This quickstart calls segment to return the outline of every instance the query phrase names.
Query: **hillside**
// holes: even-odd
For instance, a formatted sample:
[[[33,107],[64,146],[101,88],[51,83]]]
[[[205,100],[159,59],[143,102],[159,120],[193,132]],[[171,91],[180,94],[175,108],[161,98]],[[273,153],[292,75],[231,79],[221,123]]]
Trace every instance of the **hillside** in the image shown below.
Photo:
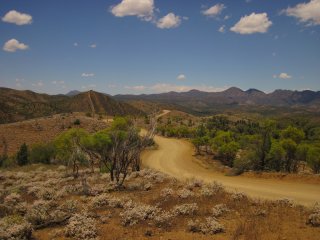
[[[126,103],[120,102],[104,94],[92,91],[80,93],[72,96],[60,95],[53,95],[41,94],[30,91],[22,91],[5,88],[0,88],[0,123],[5,123],[19,121],[27,119],[52,115],[58,113],[83,112],[111,115],[136,115],[143,114],[143,112]]]
[[[290,108],[317,111],[319,110],[320,92],[316,92],[308,90],[302,91],[278,90],[271,93],[265,93],[256,89],[251,89],[244,91],[238,88],[233,87],[221,92],[206,92],[195,90],[180,93],[176,92],[171,92],[158,94],[142,95],[119,95],[113,96],[117,99],[129,102],[134,101],[141,100],[174,105],[181,110],[197,113],[218,112],[227,109],[246,109],[253,110],[262,108],[262,110],[270,109],[270,107],[279,108]]]

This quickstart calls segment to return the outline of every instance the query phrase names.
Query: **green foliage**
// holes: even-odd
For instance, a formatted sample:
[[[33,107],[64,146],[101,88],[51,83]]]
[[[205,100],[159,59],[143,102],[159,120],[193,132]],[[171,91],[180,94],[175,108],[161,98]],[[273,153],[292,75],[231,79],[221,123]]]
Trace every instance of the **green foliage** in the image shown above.
[[[21,145],[16,157],[17,163],[20,167],[21,166],[25,165],[29,163],[28,154],[28,148],[26,144],[27,143],[25,143]]]
[[[317,174],[320,173],[320,148],[318,147],[310,147],[310,148],[307,154],[307,161],[308,165],[312,168],[313,172]]]
[[[79,146],[83,146],[88,143],[87,137],[88,139],[89,135],[88,134],[85,130],[81,129],[73,128],[63,133],[57,137],[54,141],[54,146],[56,150],[56,154],[57,158],[67,163],[68,161],[77,150]]]
[[[233,165],[233,160],[235,159],[237,152],[239,149],[239,145],[237,142],[233,141],[230,142],[226,143],[224,143],[218,150],[218,158],[219,158],[228,166],[232,167]]]
[[[55,153],[55,149],[53,144],[51,143],[46,144],[44,143],[40,143],[32,146],[30,152],[29,156],[30,162],[35,163],[40,163],[49,164]]]
[[[295,158],[296,150],[297,150],[297,146],[296,142],[291,139],[285,139],[281,140],[281,145],[285,152],[285,162],[284,167],[285,171],[290,172],[296,172],[297,168],[297,163],[298,163]]]
[[[255,161],[256,157],[256,152],[251,150],[245,150],[247,151],[242,151],[239,155],[239,157],[236,157],[233,163],[233,166],[235,170],[235,174],[238,175],[246,171],[251,170],[253,165],[253,161]]]
[[[80,125],[81,124],[80,119],[76,119],[73,124],[76,125]]]
[[[311,146],[309,144],[303,143],[297,146],[296,154],[296,158],[300,161],[302,161],[306,162],[307,160],[307,155],[309,151]]]
[[[285,160],[286,152],[282,146],[279,141],[275,140],[272,142],[271,148],[267,156],[267,168],[270,170],[281,171],[283,168]]]
[[[291,139],[296,143],[300,143],[305,137],[305,136],[304,132],[300,129],[296,128],[297,127],[288,126],[286,129],[281,132],[282,137],[286,139]]]

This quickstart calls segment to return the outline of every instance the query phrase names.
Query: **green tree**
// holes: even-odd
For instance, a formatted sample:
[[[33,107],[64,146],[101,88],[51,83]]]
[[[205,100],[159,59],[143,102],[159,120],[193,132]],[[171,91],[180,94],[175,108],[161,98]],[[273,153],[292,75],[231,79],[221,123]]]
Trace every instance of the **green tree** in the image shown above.
[[[272,143],[271,148],[267,156],[267,168],[270,170],[280,171],[283,169],[286,153],[279,141],[275,140],[273,140]]]
[[[307,161],[308,165],[312,168],[313,172],[316,174],[320,173],[320,148],[318,147],[311,147],[308,152],[307,155]]]
[[[88,141],[89,134],[85,130],[81,129],[71,129],[63,133],[55,139],[54,144],[56,150],[56,154],[57,158],[61,160],[68,166],[72,167],[74,177],[77,178],[78,176],[79,164],[83,163],[87,160],[85,156],[84,150]]]
[[[284,167],[286,172],[296,172],[298,167],[298,162],[295,157],[297,146],[296,142],[291,139],[283,139],[281,142],[282,147],[285,151],[285,165]]]
[[[223,144],[219,149],[218,152],[218,158],[220,158],[223,162],[225,164],[228,166],[232,167],[233,166],[233,162],[236,156],[237,152],[239,149],[239,144],[234,141],[231,141],[231,142]]]
[[[305,137],[303,130],[297,128],[292,126],[288,126],[286,129],[281,132],[282,138],[287,139],[292,139],[295,143],[299,144]]]
[[[26,144],[27,143],[23,143],[20,147],[19,151],[17,153],[16,161],[17,159],[17,164],[21,166],[25,165],[29,163],[28,158],[28,148]]]
[[[30,162],[35,163],[40,163],[49,164],[50,162],[50,161],[54,155],[55,151],[54,145],[50,143],[46,144],[41,143],[37,144],[36,144],[31,147],[30,154],[29,153]]]

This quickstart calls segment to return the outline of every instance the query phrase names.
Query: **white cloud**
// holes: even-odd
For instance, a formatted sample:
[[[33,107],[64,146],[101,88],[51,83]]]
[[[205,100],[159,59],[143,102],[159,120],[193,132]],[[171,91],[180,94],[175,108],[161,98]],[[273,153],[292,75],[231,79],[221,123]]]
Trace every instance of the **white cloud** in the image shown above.
[[[21,44],[18,40],[14,39],[10,39],[12,40],[9,40],[4,44],[3,49],[4,51],[11,52],[16,52],[18,50],[27,50],[29,48],[26,44],[22,43]]]
[[[63,85],[66,83],[63,81],[52,81],[51,83],[55,85]]]
[[[136,86],[125,86],[126,89],[128,89],[136,91],[142,91],[146,89],[147,87],[142,85],[138,85]]]
[[[272,23],[268,18],[267,13],[261,13],[255,14],[257,13],[252,13],[251,15],[242,17],[230,30],[237,33],[244,34],[262,33],[266,33],[271,25],[272,25]]]
[[[125,89],[129,89],[137,92],[146,91],[156,93],[160,93],[173,91],[178,92],[184,92],[189,91],[193,89],[196,89],[202,91],[211,92],[215,92],[222,91],[228,88],[229,87],[224,87],[220,88],[212,86],[202,85],[193,86],[183,85],[179,85],[164,83],[157,83],[157,84],[150,86],[142,86],[144,85],[138,86],[125,86]]]
[[[306,3],[302,3],[298,4],[294,7],[290,7],[282,11],[282,13],[286,14],[288,16],[292,16],[298,18],[300,22],[307,23],[308,23],[308,26],[315,25],[320,25],[320,0],[311,0],[310,2]]]
[[[224,18],[224,20],[227,20],[231,18],[231,16],[230,15],[226,15]]]
[[[96,75],[93,73],[82,73],[81,76],[84,77],[93,77]]]
[[[163,29],[175,28],[179,26],[181,23],[181,18],[180,16],[176,16],[174,13],[170,13],[165,16],[161,18],[157,21],[157,27]]]
[[[76,42],[72,45],[75,47],[79,46],[78,45],[78,43]]]
[[[88,46],[91,48],[96,48],[98,46],[96,44],[92,44]]]
[[[225,25],[222,25],[218,30],[219,32],[224,33],[225,31]]]
[[[292,76],[286,73],[281,73],[278,75],[273,75],[273,78],[286,79],[291,79],[292,77]]]
[[[177,76],[177,80],[185,80],[186,78],[187,77],[183,74],[181,74]]]
[[[32,16],[28,14],[18,12],[14,10],[10,10],[2,19],[2,21],[9,23],[12,23],[18,25],[22,25],[31,24],[32,22]]]
[[[114,6],[111,6],[110,10],[113,15],[117,17],[134,16],[136,16],[144,20],[148,21],[152,20],[154,12],[154,0],[123,0],[118,4]]]
[[[44,86],[44,83],[41,81],[38,82],[30,84],[35,87],[40,87]]]
[[[206,16],[212,17],[216,17],[216,16],[220,15],[223,10],[224,9],[226,8],[224,4],[221,4],[219,3],[215,5],[206,10],[202,11],[202,14]]]
[[[80,88],[85,89],[95,89],[96,88],[96,84],[91,84],[89,85],[83,86]]]

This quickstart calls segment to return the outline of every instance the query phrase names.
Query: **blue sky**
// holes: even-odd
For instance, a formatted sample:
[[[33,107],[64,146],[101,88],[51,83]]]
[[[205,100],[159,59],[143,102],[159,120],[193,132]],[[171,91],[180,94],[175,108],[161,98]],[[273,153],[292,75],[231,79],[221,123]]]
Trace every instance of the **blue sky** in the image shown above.
[[[76,89],[82,91],[92,89],[110,94],[127,93],[135,94],[174,91],[187,91],[194,88],[206,91],[218,91],[234,86],[244,89],[255,88],[268,92],[278,89],[287,89],[300,90],[305,89],[320,90],[320,0],[232,0],[108,0],[67,0],[44,1],[40,0],[0,0],[0,46],[0,86],[44,92],[52,94],[63,93]]]

